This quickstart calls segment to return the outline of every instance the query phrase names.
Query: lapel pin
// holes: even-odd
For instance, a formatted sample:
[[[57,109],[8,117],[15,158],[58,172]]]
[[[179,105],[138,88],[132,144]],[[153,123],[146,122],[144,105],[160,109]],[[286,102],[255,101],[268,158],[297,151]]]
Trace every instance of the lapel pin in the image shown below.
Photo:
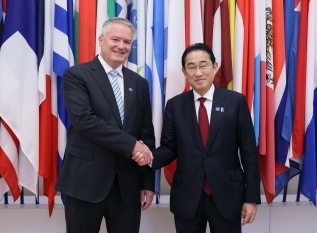
[[[224,107],[221,107],[221,112],[224,112]]]
[[[131,92],[134,90],[131,88],[128,89],[130,93]]]
[[[216,111],[220,111],[220,108],[218,107],[216,107]]]

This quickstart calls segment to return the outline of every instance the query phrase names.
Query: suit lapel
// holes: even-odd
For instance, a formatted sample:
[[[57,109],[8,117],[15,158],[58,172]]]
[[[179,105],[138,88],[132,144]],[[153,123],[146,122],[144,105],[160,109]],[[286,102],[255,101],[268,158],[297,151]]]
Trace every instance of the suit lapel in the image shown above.
[[[225,96],[224,92],[219,89],[220,88],[215,88],[215,92],[214,92],[212,108],[211,112],[210,123],[210,128],[208,140],[206,148],[206,151],[208,151],[218,131],[226,109],[227,107],[227,101],[225,101],[226,96]]]
[[[184,118],[191,133],[196,143],[201,150],[204,151],[204,149],[201,140],[198,125],[197,119],[195,106],[194,101],[193,91],[189,91],[185,96],[183,100],[184,100],[184,102],[182,108]]]
[[[109,79],[105,71],[97,57],[92,61],[92,68],[91,66],[92,74],[93,78],[94,78],[100,87],[110,107],[110,108],[114,115],[119,125],[122,127],[122,123],[121,120],[120,115],[116,101]]]
[[[124,67],[122,68],[124,80],[124,119],[123,128],[127,125],[129,118],[129,114],[131,111],[132,105],[134,102],[135,96],[134,92],[136,91],[135,84],[134,80],[133,82],[133,78],[130,73],[126,70],[128,69]]]

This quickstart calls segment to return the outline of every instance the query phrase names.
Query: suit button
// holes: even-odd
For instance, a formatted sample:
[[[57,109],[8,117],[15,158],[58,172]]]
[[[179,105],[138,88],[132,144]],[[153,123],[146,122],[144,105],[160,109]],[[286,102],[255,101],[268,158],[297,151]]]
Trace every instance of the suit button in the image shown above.
[[[206,156],[202,157],[205,159],[208,157]]]
[[[204,179],[204,175],[201,175],[200,178],[203,179]]]

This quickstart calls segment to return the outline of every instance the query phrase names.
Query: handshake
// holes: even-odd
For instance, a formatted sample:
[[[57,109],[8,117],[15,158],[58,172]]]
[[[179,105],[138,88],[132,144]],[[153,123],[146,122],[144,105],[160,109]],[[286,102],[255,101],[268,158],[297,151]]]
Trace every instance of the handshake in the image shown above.
[[[153,159],[153,157],[152,153],[146,145],[141,140],[136,142],[132,155],[132,159],[136,162],[141,166],[147,165],[152,163]]]

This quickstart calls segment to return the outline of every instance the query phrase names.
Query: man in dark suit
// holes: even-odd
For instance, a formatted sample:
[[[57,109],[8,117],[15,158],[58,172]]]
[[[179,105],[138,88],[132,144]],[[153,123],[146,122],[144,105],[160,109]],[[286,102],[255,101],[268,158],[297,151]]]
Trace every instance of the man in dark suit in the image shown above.
[[[146,210],[150,205],[153,199],[154,181],[154,174],[148,166],[141,167],[131,159],[133,152],[142,152],[145,156],[146,164],[152,161],[151,151],[137,140],[142,140],[149,148],[154,149],[155,142],[148,83],[145,79],[136,73],[122,66],[130,52],[135,29],[128,20],[121,18],[112,18],[104,23],[99,41],[101,49],[100,55],[87,63],[71,67],[65,73],[63,79],[63,90],[66,107],[71,123],[67,136],[67,143],[62,168],[55,188],[65,195],[65,216],[68,233],[99,233],[101,221],[105,217],[108,233],[135,233],[139,232],[141,209]]]
[[[173,178],[170,196],[170,208],[174,216],[177,233],[201,233],[206,231],[207,220],[212,233],[241,233],[241,225],[253,222],[256,214],[256,204],[260,202],[260,183],[257,153],[254,131],[251,116],[244,96],[236,92],[214,87],[213,82],[218,67],[212,50],[206,44],[198,43],[188,47],[184,52],[182,58],[182,70],[193,90],[181,94],[169,100],[166,105],[161,138],[161,146],[157,149],[152,151],[154,157],[152,168],[157,169],[167,165],[177,158],[177,166]],[[147,162],[142,153],[136,153],[133,157],[141,166]],[[241,215],[243,219],[241,224]]]

